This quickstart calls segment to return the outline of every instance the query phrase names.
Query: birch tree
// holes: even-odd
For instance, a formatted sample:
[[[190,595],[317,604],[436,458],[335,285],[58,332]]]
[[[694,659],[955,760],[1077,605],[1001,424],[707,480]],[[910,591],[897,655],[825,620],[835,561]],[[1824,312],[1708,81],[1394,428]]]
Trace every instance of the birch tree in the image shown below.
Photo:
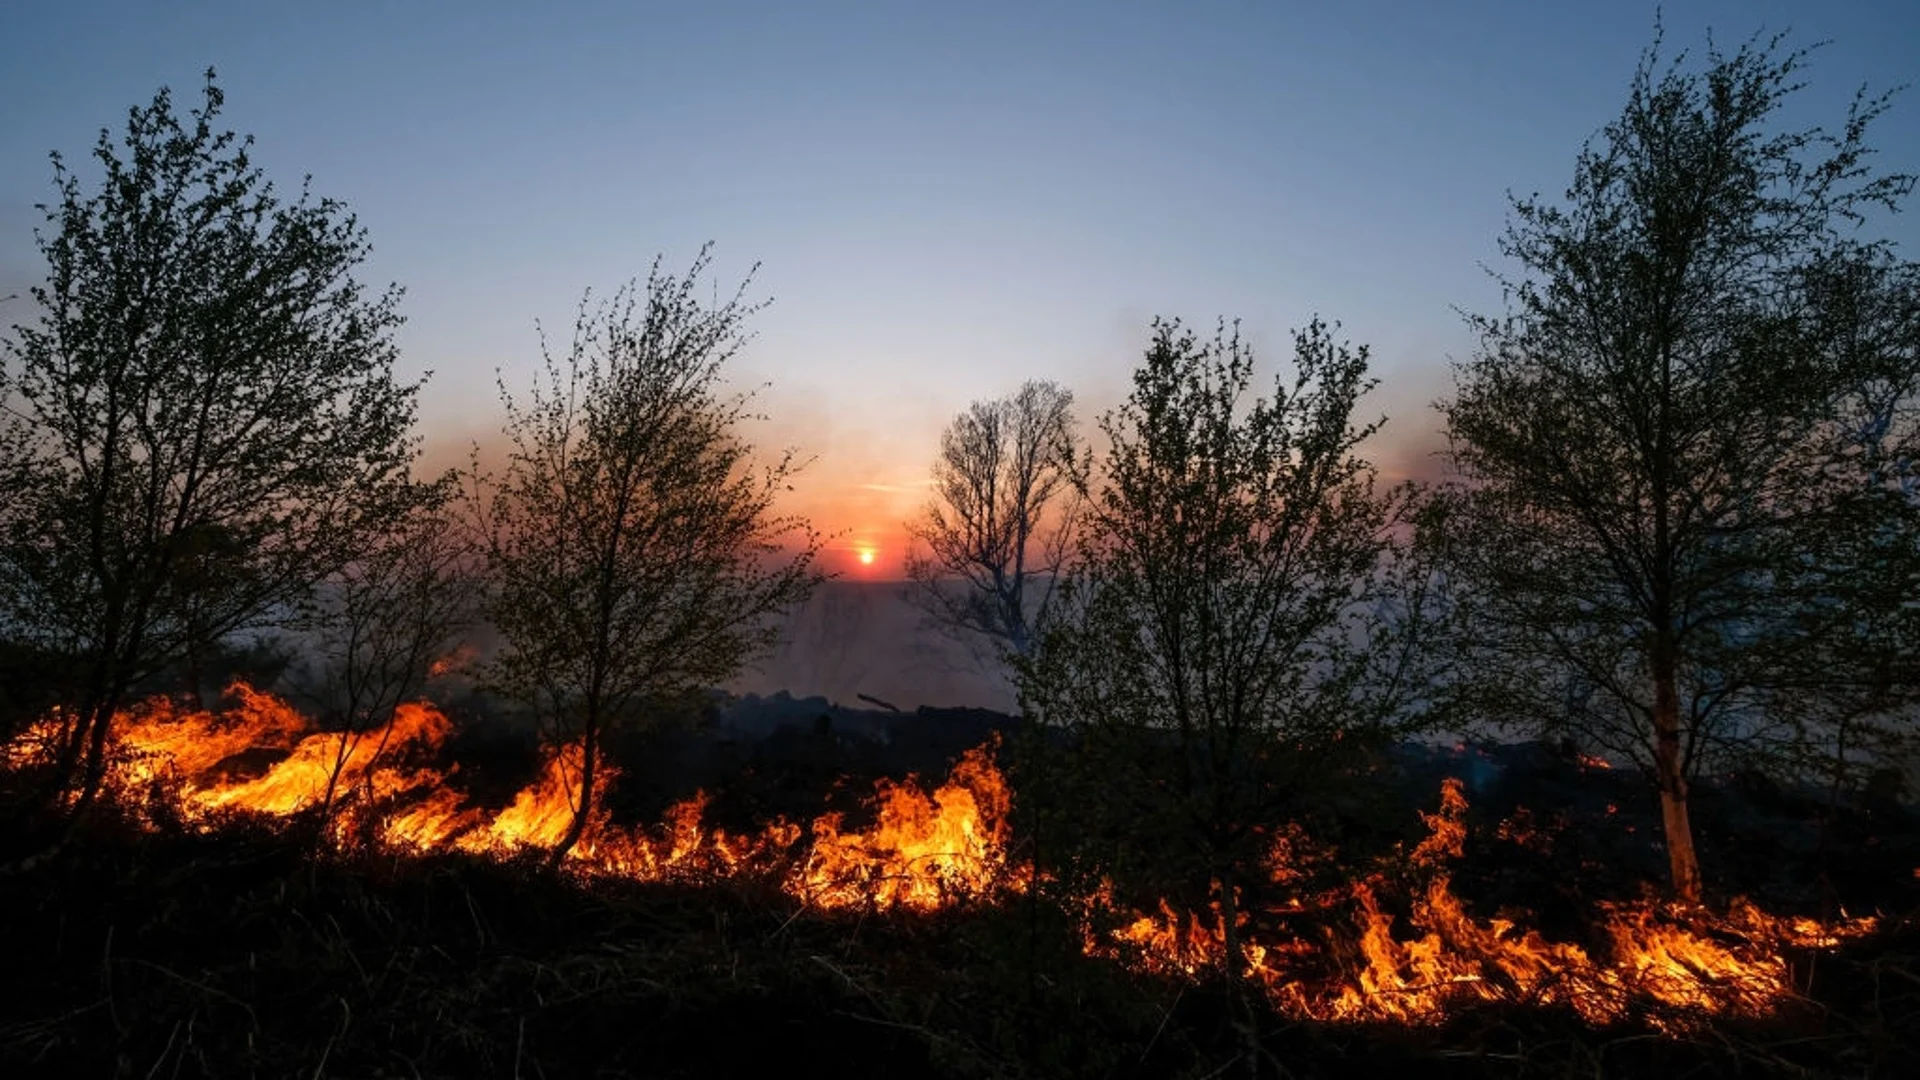
[[[33,316],[0,345],[6,395],[0,421],[0,619],[11,636],[73,663],[80,698],[64,710],[49,796],[78,788],[77,806],[85,807],[101,784],[114,715],[131,695],[238,632],[272,626],[421,496],[409,470],[418,448],[411,430],[419,385],[395,379],[398,288],[369,294],[354,276],[370,252],[365,232],[341,203],[301,192],[288,202],[248,157],[251,142],[217,126],[223,95],[208,72],[202,104],[181,118],[164,88],[147,106],[132,108],[119,140],[103,129],[94,148],[97,187],[53,154],[57,196],[37,237],[48,278],[32,290]]]
[[[749,395],[725,390],[721,371],[746,343],[745,321],[758,307],[743,300],[747,281],[725,303],[703,304],[698,294],[710,256],[705,249],[684,276],[663,272],[657,259],[645,282],[627,286],[603,303],[583,301],[568,352],[558,357],[543,348],[544,365],[529,395],[517,396],[501,384],[510,454],[500,474],[469,471],[469,498],[483,540],[488,617],[504,644],[486,671],[489,682],[534,710],[562,762],[570,762],[574,819],[553,853],[557,859],[577,844],[590,822],[599,779],[604,734],[615,725],[643,725],[663,697],[721,685],[777,640],[779,618],[824,578],[815,568],[822,540],[804,519],[776,513],[773,505],[801,464],[791,450],[762,461],[738,430],[752,415]]]
[[[1657,40],[1635,70],[1624,111],[1582,149],[1563,200],[1516,199],[1502,249],[1513,264],[1505,316],[1473,318],[1482,346],[1456,373],[1457,392],[1442,405],[1460,483],[1447,509],[1466,636],[1467,695],[1482,715],[1576,737],[1644,766],[1659,796],[1672,886],[1680,898],[1699,900],[1703,883],[1690,820],[1689,783],[1705,762],[1754,745],[1792,684],[1811,687],[1804,658],[1888,659],[1899,605],[1886,599],[1912,583],[1910,462],[1914,460],[1915,274],[1860,227],[1911,191],[1912,177],[1875,174],[1866,135],[1887,99],[1859,96],[1837,129],[1780,130],[1779,114],[1799,87],[1807,52],[1784,50],[1778,37],[1690,63],[1685,55],[1663,64]]]

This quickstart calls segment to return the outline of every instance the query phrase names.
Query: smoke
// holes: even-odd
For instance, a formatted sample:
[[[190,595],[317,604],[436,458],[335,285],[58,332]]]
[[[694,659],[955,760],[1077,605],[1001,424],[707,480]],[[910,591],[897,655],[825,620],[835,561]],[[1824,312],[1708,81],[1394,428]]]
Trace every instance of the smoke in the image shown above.
[[[980,385],[967,399],[950,401],[896,390],[886,395],[852,396],[823,381],[805,381],[768,374],[746,356],[726,378],[727,389],[752,393],[752,418],[737,433],[754,448],[757,463],[771,463],[790,450],[802,465],[774,506],[775,513],[803,518],[826,538],[821,567],[838,578],[786,618],[779,647],[728,687],[739,692],[817,694],[845,703],[864,693],[910,709],[918,705],[1010,707],[1011,690],[997,666],[930,627],[899,590],[909,538],[905,527],[926,505],[930,472],[945,425],[971,401],[1014,392],[1019,383]],[[1382,383],[1359,402],[1356,424],[1387,416],[1386,426],[1360,449],[1387,483],[1436,480],[1446,474],[1439,417],[1431,404],[1452,389],[1447,369],[1410,348],[1396,348],[1397,358],[1375,367]],[[1058,372],[1032,371],[1027,377],[1055,379],[1074,391],[1077,430],[1097,456],[1105,449],[1097,427],[1098,416],[1125,401],[1133,370],[1147,344],[1151,318],[1140,311],[1117,309],[1109,327],[1084,355],[1066,358]],[[467,467],[477,446],[482,469],[503,467],[510,451],[498,406],[483,415],[459,415],[426,430],[419,470],[423,476]],[[1291,362],[1291,331],[1246,329],[1259,365],[1253,392],[1271,394],[1271,378]],[[862,549],[875,554],[871,566],[858,561]]]
[[[1386,416],[1386,423],[1359,451],[1378,468],[1381,481],[1389,484],[1411,481],[1428,485],[1452,475],[1444,453],[1447,449],[1443,418],[1434,404],[1452,392],[1451,376],[1444,363],[1397,366],[1382,374],[1380,385],[1358,404],[1356,422]]]
[[[734,691],[768,694],[784,689],[798,696],[819,695],[844,705],[855,705],[862,694],[910,711],[921,706],[972,706],[1012,712],[1016,704],[1013,685],[986,648],[973,648],[929,626],[923,613],[907,600],[899,582],[832,581],[822,586],[782,627],[781,644],[728,687]]]

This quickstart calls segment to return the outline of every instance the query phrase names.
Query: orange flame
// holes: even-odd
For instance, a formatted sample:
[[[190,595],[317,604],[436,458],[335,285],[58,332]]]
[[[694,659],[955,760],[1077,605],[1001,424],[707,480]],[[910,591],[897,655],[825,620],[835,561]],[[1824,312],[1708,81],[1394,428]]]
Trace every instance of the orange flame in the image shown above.
[[[992,743],[966,752],[954,768],[948,781],[929,795],[911,782],[901,785],[882,780],[877,793],[879,811],[877,824],[863,832],[843,833],[839,814],[827,814],[813,822],[811,855],[789,884],[789,890],[813,903],[830,908],[896,904],[923,910],[936,908],[953,895],[989,895],[1007,878],[1005,856],[1010,798],[1004,779],[991,761]]]
[[[437,679],[467,670],[479,656],[477,649],[470,644],[461,644],[451,652],[432,661],[428,668],[427,674],[430,679]]]
[[[1457,780],[1444,781],[1439,813],[1422,815],[1430,830],[1407,860],[1433,875],[1410,907],[1410,934],[1397,934],[1377,895],[1387,882],[1378,873],[1347,887],[1355,913],[1358,960],[1329,984],[1314,985],[1316,964],[1298,961],[1320,955],[1310,942],[1258,942],[1246,945],[1244,977],[1262,986],[1276,1006],[1295,1015],[1326,1020],[1387,1020],[1408,1023],[1437,1023],[1462,1004],[1494,1002],[1570,1006],[1591,1023],[1604,1024],[1624,1017],[1635,999],[1670,1007],[1672,1014],[1649,1017],[1657,1027],[1684,1028],[1688,1014],[1730,1013],[1759,1016],[1792,992],[1783,947],[1828,948],[1871,932],[1878,924],[1870,917],[1828,922],[1773,917],[1741,900],[1725,915],[1645,902],[1602,907],[1608,950],[1598,960],[1579,944],[1549,941],[1505,918],[1478,920],[1467,913],[1440,864],[1463,853],[1466,801]],[[1127,959],[1146,971],[1195,976],[1221,969],[1225,937],[1217,903],[1210,920],[1176,912],[1162,901],[1159,915],[1138,917],[1113,933],[1110,943],[1088,938],[1088,952]]]
[[[1646,901],[1599,905],[1597,937],[1585,944],[1550,941],[1506,917],[1476,919],[1452,890],[1448,866],[1465,851],[1467,802],[1459,781],[1447,780],[1436,812],[1421,814],[1428,834],[1403,855],[1397,873],[1425,883],[1407,893],[1385,869],[1321,895],[1306,895],[1302,864],[1318,856],[1310,839],[1295,825],[1275,834],[1267,862],[1267,894],[1291,897],[1258,913],[1234,905],[1245,977],[1289,1015],[1327,1020],[1439,1021],[1461,1006],[1491,1002],[1566,1005],[1596,1024],[1618,1020],[1638,1001],[1663,1006],[1652,1022],[1671,1029],[1702,1013],[1763,1014],[1791,992],[1786,949],[1827,949],[1875,930],[1875,919],[1781,919],[1740,901],[1721,914]],[[121,748],[112,785],[128,794],[165,780],[184,821],[206,821],[223,809],[287,816],[318,805],[332,784],[347,813],[396,851],[495,854],[554,847],[576,819],[582,756],[577,744],[550,753],[539,776],[498,812],[475,806],[448,782],[453,772],[406,765],[445,745],[452,722],[426,701],[401,706],[386,728],[353,739],[320,730],[275,696],[237,683],[225,712],[184,711],[165,699],[150,700],[116,719]],[[618,827],[597,798],[565,863],[573,872],[647,881],[715,881],[757,875],[804,904],[830,910],[892,908],[931,911],[963,899],[991,901],[1018,889],[1025,870],[1009,862],[1011,793],[988,744],[965,753],[942,784],[879,782],[870,827],[850,830],[840,814],[824,814],[806,827],[778,819],[750,834],[732,835],[704,823],[705,794],[677,803],[651,828]],[[1204,912],[1181,911],[1162,899],[1150,913],[1124,910],[1105,883],[1081,901],[1084,950],[1165,977],[1193,979],[1217,976],[1227,962],[1226,927],[1218,899]],[[5,751],[6,762],[19,766],[35,744],[57,735],[62,717],[54,714]],[[1499,826],[1502,839],[1541,844],[1524,810]],[[1334,913],[1317,936],[1286,931],[1287,914]],[[1381,897],[1402,896],[1403,926]],[[611,787],[617,773],[603,761],[599,792]]]
[[[275,815],[292,814],[321,802],[337,767],[336,795],[370,787],[377,798],[389,798],[417,788],[437,785],[439,774],[430,770],[403,771],[381,761],[400,749],[417,746],[437,748],[451,735],[451,725],[444,715],[425,703],[407,703],[398,707],[386,732],[312,734],[297,741],[291,754],[254,780],[194,789],[191,797],[202,806],[238,808]],[[251,711],[284,710],[286,705],[264,695],[254,695],[247,705]]]

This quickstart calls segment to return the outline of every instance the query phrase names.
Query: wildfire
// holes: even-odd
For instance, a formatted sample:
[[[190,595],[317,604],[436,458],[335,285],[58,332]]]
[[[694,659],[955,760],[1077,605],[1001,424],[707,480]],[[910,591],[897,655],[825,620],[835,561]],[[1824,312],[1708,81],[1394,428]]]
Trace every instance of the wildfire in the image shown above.
[[[422,703],[408,703],[398,707],[389,726],[377,733],[309,735],[295,743],[290,754],[254,781],[219,783],[192,791],[197,802],[207,807],[230,807],[283,816],[311,807],[324,799],[330,782],[335,792],[372,792],[384,800],[413,790],[437,786],[442,777],[431,769],[404,770],[390,764],[400,752],[413,747],[438,748],[452,732],[450,722],[437,710]],[[253,695],[252,708],[268,711],[288,711],[283,703],[263,695]]]
[[[1163,899],[1145,911],[1126,911],[1106,884],[1081,901],[1084,950],[1166,977],[1201,978],[1222,974],[1236,951],[1239,976],[1264,989],[1277,1009],[1310,1019],[1435,1023],[1461,1007],[1489,1003],[1561,1005],[1599,1024],[1619,1020],[1639,1003],[1655,1004],[1654,1023],[1671,1028],[1707,1012],[1762,1015],[1792,992],[1786,950],[1831,948],[1875,929],[1874,919],[1779,919],[1741,901],[1720,915],[1647,901],[1598,906],[1595,935],[1584,943],[1553,941],[1507,917],[1476,918],[1453,891],[1449,867],[1465,851],[1467,801],[1459,781],[1447,780],[1436,811],[1422,814],[1428,834],[1393,863],[1316,895],[1299,867],[1316,857],[1312,840],[1296,826],[1272,839],[1265,893],[1286,899],[1253,913],[1235,895],[1232,950],[1219,896],[1206,911],[1181,911]],[[406,704],[379,731],[322,732],[281,699],[237,684],[223,712],[185,710],[156,698],[116,719],[121,744],[112,783],[124,793],[163,788],[177,817],[191,823],[236,810],[287,817],[328,803],[344,824],[398,851],[496,854],[556,847],[575,822],[582,758],[578,745],[551,752],[538,777],[501,810],[472,805],[431,761],[452,733],[452,723],[428,702]],[[967,752],[941,784],[880,781],[871,801],[873,824],[851,829],[840,814],[824,814],[805,827],[780,819],[740,836],[707,825],[704,793],[675,805],[652,827],[622,828],[595,804],[565,862],[574,872],[642,881],[715,881],[751,874],[816,909],[937,909],[960,898],[991,900],[1019,888],[1028,875],[1009,860],[1011,793],[988,745]],[[5,752],[15,766],[59,733],[56,713]],[[1497,830],[1505,841],[1536,843],[1530,815],[1521,812]],[[601,792],[616,778],[603,761]]]
[[[190,790],[210,790],[220,783],[216,767],[251,750],[289,748],[308,724],[302,716],[283,702],[241,683],[232,688],[240,707],[227,714],[180,709],[169,698],[155,698],[137,707],[130,716],[115,719],[115,728],[127,753],[126,780],[136,784],[168,776],[184,779]]]
[[[1426,887],[1412,902],[1406,930],[1399,932],[1378,897],[1388,883],[1375,873],[1346,887],[1361,961],[1328,984],[1313,985],[1325,963],[1299,962],[1317,952],[1306,940],[1254,942],[1244,946],[1244,976],[1262,985],[1277,1005],[1299,1016],[1327,1020],[1438,1022],[1460,1007],[1476,1003],[1566,1005],[1595,1025],[1625,1017],[1636,1001],[1668,1007],[1647,1018],[1657,1026],[1677,1030],[1702,1013],[1764,1014],[1793,991],[1784,948],[1830,948],[1873,931],[1877,922],[1868,916],[1825,923],[1808,918],[1778,919],[1741,900],[1724,916],[1653,902],[1604,905],[1601,910],[1606,949],[1596,957],[1578,943],[1550,941],[1506,918],[1474,919],[1454,892],[1443,864],[1462,855],[1467,804],[1458,780],[1444,781],[1439,812],[1422,815],[1430,831],[1406,860],[1431,874]],[[1162,905],[1159,915],[1139,917],[1112,935],[1143,968],[1163,973],[1219,971],[1226,957],[1223,921],[1215,903],[1210,921]],[[1090,940],[1090,951],[1116,953],[1112,947]],[[1326,907],[1330,898],[1317,897],[1311,906]]]
[[[840,815],[828,814],[813,822],[811,852],[789,887],[794,893],[826,908],[898,904],[922,910],[934,909],[953,895],[988,895],[1007,879],[1005,857],[1010,797],[1004,779],[992,762],[990,744],[968,751],[954,768],[948,781],[929,794],[914,785],[882,781],[877,793],[878,821],[870,830],[842,832]]]

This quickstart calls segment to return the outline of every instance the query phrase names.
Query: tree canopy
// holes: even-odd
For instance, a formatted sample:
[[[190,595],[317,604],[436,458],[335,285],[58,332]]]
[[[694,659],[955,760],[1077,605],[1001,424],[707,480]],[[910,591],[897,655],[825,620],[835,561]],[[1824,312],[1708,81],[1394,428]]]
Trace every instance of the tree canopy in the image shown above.
[[[95,188],[53,154],[57,202],[43,208],[48,228],[36,234],[49,276],[32,291],[34,317],[4,343],[6,411],[0,422],[0,624],[8,635],[77,659],[84,688],[59,757],[63,778],[85,757],[88,793],[97,781],[110,716],[131,687],[229,634],[281,618],[418,495],[410,476],[416,391],[393,376],[399,289],[370,295],[353,275],[369,254],[366,234],[343,204],[302,191],[289,203],[249,159],[250,142],[216,126],[223,96],[209,71],[202,104],[182,119],[163,88],[148,106],[131,109],[120,140],[103,129],[93,152],[101,176]]]
[[[1688,779],[1708,760],[1754,746],[1807,657],[1847,654],[1870,665],[1907,634],[1892,623],[1912,586],[1914,391],[1920,386],[1914,269],[1860,229],[1874,212],[1895,210],[1913,178],[1873,172],[1866,135],[1887,99],[1858,97],[1839,129],[1779,130],[1779,113],[1796,89],[1808,54],[1772,39],[1662,62],[1658,42],[1641,57],[1623,112],[1581,151],[1564,200],[1516,199],[1502,250],[1515,265],[1506,315],[1473,317],[1482,348],[1456,371],[1457,391],[1442,407],[1461,480],[1441,517],[1462,605],[1461,690],[1478,715],[1568,734],[1646,766],[1659,788],[1673,885],[1684,898],[1700,896],[1700,872],[1688,817]]]
[[[1388,683],[1374,677],[1395,633],[1378,619],[1402,498],[1375,489],[1373,468],[1355,450],[1379,426],[1352,419],[1359,396],[1369,388],[1366,348],[1351,348],[1317,319],[1296,335],[1292,371],[1276,375],[1271,395],[1251,398],[1255,358],[1236,331],[1202,339],[1176,322],[1157,322],[1129,398],[1098,422],[1110,446],[1092,473],[1078,474],[1088,509],[1058,610],[1022,670],[1022,696],[1045,723],[1074,731],[1091,747],[1112,746],[1114,754],[1095,753],[1084,803],[1124,804],[1119,814],[1130,843],[1156,845],[1161,859],[1189,860],[1187,870],[1219,891],[1231,970],[1239,970],[1235,891],[1261,856],[1259,836],[1298,783],[1326,770],[1335,745],[1359,746],[1385,727],[1393,709],[1372,692]]]
[[[919,517],[908,523],[908,533],[926,549],[908,557],[909,595],[941,629],[985,638],[1018,657],[1029,654],[1068,554],[1080,507],[1070,481],[1076,458],[1071,391],[1051,382],[1030,380],[1011,396],[974,403],[947,425],[932,472],[933,496]]]
[[[815,566],[822,540],[803,519],[774,513],[774,502],[802,463],[791,450],[762,462],[738,429],[751,413],[749,396],[724,390],[721,370],[746,342],[745,321],[758,308],[742,300],[750,278],[724,304],[703,305],[696,293],[710,256],[705,249],[684,276],[663,272],[657,260],[644,284],[631,284],[600,305],[584,299],[566,355],[547,353],[541,376],[525,398],[501,386],[511,452],[500,474],[471,470],[469,494],[485,553],[488,616],[504,642],[490,669],[491,684],[533,708],[559,746],[578,747],[576,820],[557,854],[578,843],[591,811],[601,735],[611,726],[640,724],[666,698],[724,683],[777,639],[778,615],[805,598],[822,577]]]

